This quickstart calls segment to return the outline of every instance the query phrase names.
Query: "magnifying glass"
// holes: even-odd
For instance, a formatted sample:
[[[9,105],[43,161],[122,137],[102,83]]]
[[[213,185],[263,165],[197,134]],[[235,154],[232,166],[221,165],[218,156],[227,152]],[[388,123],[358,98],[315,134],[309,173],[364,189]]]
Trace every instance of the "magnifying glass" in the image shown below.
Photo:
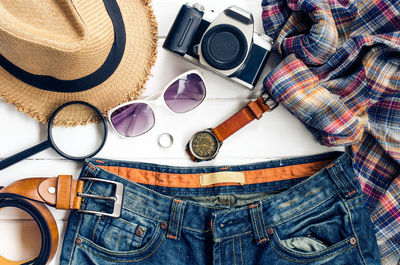
[[[52,148],[59,154],[65,158],[77,161],[81,161],[87,158],[95,156],[104,146],[107,136],[107,125],[106,120],[99,109],[89,103],[81,101],[73,101],[60,106],[51,116],[48,126],[48,139],[40,144],[12,156],[0,162],[0,170],[1,170],[31,156],[48,148]],[[60,120],[66,120],[73,112],[78,112],[84,121],[89,122],[96,121],[96,123],[92,123],[86,126],[80,125],[72,127],[63,127]]]

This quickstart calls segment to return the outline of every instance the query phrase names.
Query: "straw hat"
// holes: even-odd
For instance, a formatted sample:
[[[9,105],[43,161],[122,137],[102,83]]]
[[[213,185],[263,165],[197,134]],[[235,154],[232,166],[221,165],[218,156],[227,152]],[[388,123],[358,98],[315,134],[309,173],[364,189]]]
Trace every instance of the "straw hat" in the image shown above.
[[[6,101],[15,105],[18,110],[27,114],[40,122],[46,123],[54,110],[59,106],[69,101],[80,100],[91,103],[105,113],[110,109],[121,103],[134,99],[140,95],[156,58],[157,38],[157,24],[148,0],[0,0],[0,97]],[[76,108],[59,120],[59,125],[73,126],[93,121],[82,116],[81,110]]]

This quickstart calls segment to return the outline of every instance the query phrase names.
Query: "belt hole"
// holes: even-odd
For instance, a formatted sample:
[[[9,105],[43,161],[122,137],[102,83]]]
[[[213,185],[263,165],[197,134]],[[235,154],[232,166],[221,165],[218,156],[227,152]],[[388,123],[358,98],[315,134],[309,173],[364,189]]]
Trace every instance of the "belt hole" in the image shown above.
[[[56,188],[54,187],[49,187],[48,189],[48,193],[53,194],[55,194],[56,190]]]

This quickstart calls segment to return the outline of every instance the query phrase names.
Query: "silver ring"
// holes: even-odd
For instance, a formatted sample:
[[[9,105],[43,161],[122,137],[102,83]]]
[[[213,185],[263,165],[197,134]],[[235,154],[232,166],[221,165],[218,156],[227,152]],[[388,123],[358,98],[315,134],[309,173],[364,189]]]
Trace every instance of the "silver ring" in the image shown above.
[[[158,141],[159,146],[163,148],[168,148],[172,146],[173,144],[173,136],[170,134],[168,133],[164,133],[159,136]]]

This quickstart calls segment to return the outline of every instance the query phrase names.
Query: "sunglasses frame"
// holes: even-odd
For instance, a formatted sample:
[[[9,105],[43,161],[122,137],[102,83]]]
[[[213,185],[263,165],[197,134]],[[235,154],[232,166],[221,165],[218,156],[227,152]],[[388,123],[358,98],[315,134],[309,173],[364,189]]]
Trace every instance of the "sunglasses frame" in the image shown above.
[[[204,78],[202,73],[198,70],[194,69],[183,73],[173,79],[165,86],[160,94],[156,96],[152,99],[154,97],[148,97],[148,98],[130,101],[119,105],[108,111],[107,115],[108,121],[112,128],[120,137],[124,138],[128,138],[137,137],[147,133],[154,127],[155,123],[152,126],[152,127],[143,133],[135,136],[124,136],[119,133],[116,129],[112,123],[111,119],[112,113],[119,109],[128,105],[142,103],[147,104],[152,111],[155,121],[156,119],[156,117],[153,105],[161,103],[165,107],[173,114],[182,114],[187,112],[178,113],[170,109],[170,108],[164,100],[164,96],[168,88],[175,82],[184,76],[192,74],[197,74],[201,79],[204,85],[205,89],[205,94],[203,99],[194,109],[198,107],[199,105],[203,103],[207,96],[207,85]],[[192,111],[190,110],[186,112]]]

